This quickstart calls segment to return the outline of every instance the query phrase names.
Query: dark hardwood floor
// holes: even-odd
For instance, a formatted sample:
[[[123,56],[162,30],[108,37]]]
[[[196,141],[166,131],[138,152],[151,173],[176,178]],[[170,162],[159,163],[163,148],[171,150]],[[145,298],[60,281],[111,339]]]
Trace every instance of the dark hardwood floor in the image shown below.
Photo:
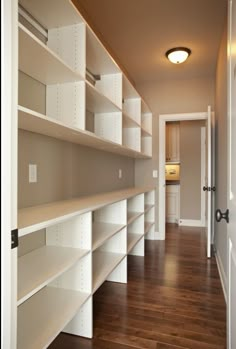
[[[109,282],[105,282],[96,293],[94,297],[94,338],[91,340],[61,333],[49,347],[51,349],[132,349],[136,348],[155,349],[176,349],[180,348],[199,349],[221,349],[226,348],[226,307],[220,281],[215,258],[208,260],[206,256],[204,231],[199,228],[187,228],[169,224],[167,228],[167,241],[147,241],[145,257],[128,256],[128,284],[120,284]]]

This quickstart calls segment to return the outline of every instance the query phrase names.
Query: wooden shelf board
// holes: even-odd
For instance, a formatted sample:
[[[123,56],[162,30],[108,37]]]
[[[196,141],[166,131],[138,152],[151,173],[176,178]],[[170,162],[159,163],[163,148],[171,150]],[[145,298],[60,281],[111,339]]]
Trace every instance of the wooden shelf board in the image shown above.
[[[97,290],[102,283],[106,280],[108,276],[116,267],[122,260],[126,255],[124,254],[113,253],[107,252],[95,251],[93,254],[93,293]]]
[[[60,223],[77,215],[83,213],[101,208],[109,204],[117,202],[129,198],[133,196],[153,190],[153,187],[145,187],[137,188],[133,187],[111,192],[67,200],[58,201],[36,206],[20,209],[18,212],[18,220],[19,236],[22,236],[49,226]]]
[[[131,212],[127,212],[127,224],[130,224],[140,216],[144,213],[142,212],[133,212],[129,211]]]
[[[154,206],[155,208],[155,205],[153,204],[145,204],[144,211],[146,213],[150,211]]]
[[[121,109],[105,96],[98,91],[90,82],[86,81],[86,109],[93,113],[104,113],[121,112]]]
[[[47,85],[66,82],[70,82],[83,80],[82,76],[75,72],[65,63],[52,51],[19,22],[19,70],[39,81],[44,84]]]
[[[140,240],[144,235],[142,234],[136,234],[128,233],[127,236],[127,253],[129,253]]]
[[[71,1],[65,0],[20,0],[19,2],[21,6],[35,18],[44,28],[49,29],[66,26],[79,23],[83,21],[81,16],[74,6]],[[56,16],[55,13],[55,8],[56,10]]]
[[[79,292],[70,290],[51,287],[45,287],[28,300],[18,307],[17,349],[41,349],[47,347],[63,329],[76,314],[81,307],[89,297],[89,294]]]
[[[35,250],[23,256],[18,259],[18,306],[22,303],[61,274],[67,270],[75,264],[81,258],[88,253],[88,251],[79,249],[73,248],[54,246],[45,246]]]
[[[123,128],[140,128],[140,125],[127,114],[123,112]]]
[[[93,243],[93,248],[92,246],[93,251],[102,245],[103,243],[114,235],[125,227],[125,225],[114,224],[99,222],[94,222],[93,225],[92,229]]]
[[[145,222],[144,227],[145,234],[147,234],[151,228],[154,224],[154,222]]]
[[[107,51],[103,44],[100,41],[92,31],[89,26],[87,26],[86,35],[86,60],[87,68],[92,74],[99,75],[105,75],[110,74],[121,73],[121,71],[118,65]]]

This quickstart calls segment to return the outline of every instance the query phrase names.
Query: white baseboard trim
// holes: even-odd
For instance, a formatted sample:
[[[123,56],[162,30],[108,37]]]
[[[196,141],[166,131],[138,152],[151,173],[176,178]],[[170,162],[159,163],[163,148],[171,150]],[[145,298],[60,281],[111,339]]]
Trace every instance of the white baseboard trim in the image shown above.
[[[175,218],[167,218],[166,216],[166,223],[171,223],[178,224],[178,222],[179,220]]]
[[[155,230],[154,236],[155,234],[155,240],[165,240],[165,235],[163,233],[157,232]]]
[[[205,224],[200,220],[194,220],[180,219],[179,222],[179,226],[183,226],[198,227],[205,227]]]
[[[220,255],[216,252],[215,251],[215,256],[218,269],[222,286],[223,291],[226,304],[227,304],[227,294],[226,290],[227,280]]]

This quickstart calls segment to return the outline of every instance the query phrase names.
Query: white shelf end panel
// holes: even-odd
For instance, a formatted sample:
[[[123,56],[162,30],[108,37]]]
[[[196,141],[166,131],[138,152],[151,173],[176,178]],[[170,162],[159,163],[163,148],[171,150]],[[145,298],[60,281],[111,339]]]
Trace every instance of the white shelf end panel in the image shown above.
[[[74,248],[70,248],[50,246],[45,246],[35,250],[23,256],[18,259],[18,306],[22,303],[61,274],[66,271],[77,262],[77,261],[88,253],[88,251]]]
[[[79,81],[83,79],[82,76],[74,71],[58,56],[27,29],[21,24],[19,22],[19,70],[32,77],[37,80],[46,85],[69,82],[74,81]]]
[[[123,259],[123,258],[127,255],[123,254],[104,252],[97,251],[93,253],[93,293],[95,292],[113,271]]]
[[[93,225],[93,234],[92,232],[93,240],[93,250],[94,250],[101,246],[104,242],[110,238],[125,227],[125,225],[119,224],[115,224],[100,222],[94,222]]]
[[[35,0],[20,0],[19,2],[21,6],[37,20],[44,28],[49,29],[66,26],[73,24],[77,24],[84,22],[81,16],[71,1],[65,0],[39,0],[41,1]],[[56,16],[55,13],[55,8],[56,10]]]
[[[144,234],[138,234],[128,233],[127,236],[127,253],[129,254],[130,252],[141,239],[142,239],[143,235]]]
[[[52,287],[45,287],[28,300],[18,307],[18,327],[17,332],[18,342],[17,349],[40,349],[48,347],[48,346],[76,314],[89,297],[89,294],[83,293],[76,291],[65,289],[60,289]]]

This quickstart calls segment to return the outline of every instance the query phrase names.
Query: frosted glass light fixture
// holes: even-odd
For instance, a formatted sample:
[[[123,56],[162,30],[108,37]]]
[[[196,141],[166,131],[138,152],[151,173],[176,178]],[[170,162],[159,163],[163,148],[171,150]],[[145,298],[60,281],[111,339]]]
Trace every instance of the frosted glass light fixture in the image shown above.
[[[183,47],[176,47],[171,49],[166,52],[166,56],[172,63],[177,64],[183,63],[188,58],[191,53],[191,50],[187,48]]]

